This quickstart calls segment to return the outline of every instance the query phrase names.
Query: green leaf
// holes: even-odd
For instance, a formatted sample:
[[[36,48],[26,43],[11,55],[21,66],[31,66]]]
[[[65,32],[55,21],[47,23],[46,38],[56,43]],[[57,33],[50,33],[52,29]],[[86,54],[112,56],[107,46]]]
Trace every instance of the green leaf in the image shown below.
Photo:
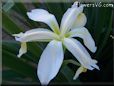
[[[43,3],[45,4],[48,11],[52,14],[54,14],[60,24],[61,19],[63,15],[63,10],[61,6],[62,6],[61,3]]]
[[[23,30],[22,28],[17,26],[15,23],[15,21],[13,21],[10,17],[5,14],[7,13],[2,12],[2,18],[3,16],[2,22],[3,26],[2,24],[4,30],[11,35],[14,34],[24,31]]]
[[[62,73],[66,78],[67,79],[69,84],[78,83],[76,84],[80,84],[82,83],[78,80],[80,79],[73,80],[73,78],[75,74],[73,71],[74,70],[72,70],[67,66],[63,66],[60,71],[62,72]]]
[[[3,68],[2,73],[3,80],[6,79],[19,78],[17,77],[26,78],[24,76],[20,75],[20,74],[15,72],[15,71],[8,69],[4,69]]]
[[[19,2],[21,3],[16,3],[13,8],[13,10],[17,12],[20,16],[22,16],[30,28],[35,28],[41,25],[39,24],[41,23],[36,23],[38,22],[32,21],[32,20],[28,18],[27,14],[28,10],[29,12],[30,10],[29,11],[25,5],[22,0]]]
[[[6,12],[10,11],[10,10],[14,5],[14,4],[13,0],[9,0],[4,4],[6,5],[3,5],[2,9]]]
[[[110,34],[112,30],[112,12],[111,8],[107,8],[107,11],[105,12],[109,12],[107,14],[107,18],[104,18],[106,19],[101,22],[106,21],[104,23],[105,27],[102,27],[102,30],[99,36],[100,39],[98,40],[99,42],[99,47],[98,45],[99,49],[96,54],[96,57],[101,57],[99,55],[102,51],[107,42],[107,41],[110,36]]]
[[[39,58],[38,57],[40,57],[42,50],[39,47],[36,48],[36,46],[35,45],[32,45],[32,42],[31,45],[30,44],[28,45],[28,50],[27,53],[22,56],[22,58],[28,59],[26,59],[34,62],[37,63],[37,62]],[[13,41],[3,41],[3,49],[6,49],[7,51],[9,51],[14,54],[17,55],[19,51],[19,48],[20,48],[20,44],[16,42]],[[31,48],[32,48],[32,49]],[[35,48],[36,48],[36,49]],[[31,49],[31,50],[30,49]],[[35,49],[35,50],[34,50]]]
[[[5,50],[3,50],[3,55],[2,62],[3,60],[3,65],[8,67],[15,71],[16,72],[22,74],[24,76],[32,78],[34,80],[38,79],[37,78],[37,75],[35,74],[36,68],[35,68],[29,64],[25,62],[21,59],[18,58],[13,54]]]

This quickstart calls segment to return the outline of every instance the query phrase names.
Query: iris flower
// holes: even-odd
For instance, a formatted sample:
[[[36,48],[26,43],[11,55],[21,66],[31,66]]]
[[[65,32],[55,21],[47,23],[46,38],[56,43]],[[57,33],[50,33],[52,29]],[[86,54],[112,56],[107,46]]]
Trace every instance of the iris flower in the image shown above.
[[[17,56],[20,57],[27,52],[27,42],[32,42],[36,41],[41,42],[49,42],[43,52],[38,63],[37,72],[38,77],[42,85],[43,84],[49,84],[50,81],[56,76],[60,69],[64,59],[64,55],[63,46],[64,45],[67,50],[68,48],[68,51],[72,53],[72,54],[79,62],[81,66],[79,68],[76,72],[74,79],[76,79],[79,75],[80,73],[85,72],[88,70],[98,69],[99,71],[99,67],[97,65],[97,61],[91,58],[90,54],[88,52],[84,46],[76,39],[73,37],[79,37],[82,39],[83,39],[84,44],[90,51],[94,53],[95,52],[97,48],[95,45],[95,43],[92,37],[88,31],[86,27],[84,27],[87,21],[87,19],[84,13],[83,12],[84,5],[80,4],[82,5],[78,6],[78,2],[75,2],[70,9],[69,7],[68,9],[64,14],[62,18],[60,28],[59,26],[56,19],[54,15],[43,9],[34,9],[30,12],[27,12],[28,17],[32,20],[38,22],[42,22],[48,25],[51,29],[51,30],[44,28],[38,28],[27,31],[24,33],[22,32],[18,34],[13,34],[13,36],[15,36],[16,41],[22,42],[21,43],[21,47]]]

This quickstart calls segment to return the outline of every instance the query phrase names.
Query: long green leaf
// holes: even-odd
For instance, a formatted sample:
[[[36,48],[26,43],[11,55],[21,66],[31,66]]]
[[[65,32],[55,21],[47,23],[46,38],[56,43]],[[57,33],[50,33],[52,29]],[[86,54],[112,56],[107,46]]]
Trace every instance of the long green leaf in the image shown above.
[[[14,4],[13,0],[8,0],[5,4],[5,6],[4,4],[2,9],[6,12],[10,11],[10,10],[14,5]]]
[[[36,69],[22,60],[17,58],[16,56],[9,52],[5,50],[3,50],[3,59],[2,59],[4,67],[5,66],[10,67],[10,68],[18,73],[19,73],[27,77],[29,77],[33,79],[34,80],[38,79],[37,78],[37,75],[35,73]],[[15,64],[15,65],[14,66],[14,64]]]
[[[17,26],[13,20],[8,16],[7,17],[6,13],[2,12],[2,18],[3,16],[2,20],[2,24],[4,25],[2,25],[4,30],[10,34],[10,35],[21,32],[24,30],[22,28]]]
[[[75,83],[80,84],[82,83],[78,80],[80,79],[73,80],[73,78],[75,74],[73,71],[74,70],[72,70],[67,66],[63,66],[61,70],[61,71],[68,81],[69,84],[74,84]]]

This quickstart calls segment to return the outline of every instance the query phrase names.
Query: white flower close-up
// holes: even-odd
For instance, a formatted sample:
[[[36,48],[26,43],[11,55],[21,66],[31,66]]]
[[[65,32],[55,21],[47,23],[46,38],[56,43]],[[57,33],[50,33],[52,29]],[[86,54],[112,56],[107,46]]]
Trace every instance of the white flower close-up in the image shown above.
[[[15,40],[21,42],[21,47],[17,56],[17,57],[21,58],[20,57],[27,52],[27,42],[49,42],[43,52],[38,63],[37,70],[37,74],[40,81],[42,85],[45,84],[47,85],[58,73],[60,69],[64,59],[64,54],[63,47],[65,47],[68,51],[72,53],[72,54],[77,60],[80,64],[80,66],[77,70],[75,76],[72,78],[74,79],[78,78],[79,74],[88,70],[98,69],[99,71],[99,68],[95,59],[92,59],[90,55],[86,49],[86,46],[91,52],[95,53],[97,49],[97,48],[95,45],[95,43],[91,35],[86,27],[84,27],[87,21],[86,15],[83,12],[84,5],[82,3],[79,7],[78,4],[78,2],[75,2],[70,9],[69,7],[68,9],[64,14],[61,21],[60,28],[55,16],[47,11],[43,9],[34,9],[30,12],[27,12],[27,14],[29,18],[30,19],[37,22],[42,22],[48,25],[51,29],[51,30],[44,28],[37,28],[24,32],[26,33],[21,32],[18,34],[13,34],[14,37],[15,35]],[[80,41],[75,38],[78,37],[82,39],[85,47],[80,43]]]

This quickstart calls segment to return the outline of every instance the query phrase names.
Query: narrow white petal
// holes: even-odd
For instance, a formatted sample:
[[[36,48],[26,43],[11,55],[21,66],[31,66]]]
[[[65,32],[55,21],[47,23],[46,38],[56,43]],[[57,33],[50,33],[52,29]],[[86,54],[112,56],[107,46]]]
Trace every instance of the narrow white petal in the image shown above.
[[[28,34],[40,31],[49,31],[51,30],[40,28],[34,28],[36,29],[32,29],[25,32],[27,34]]]
[[[71,28],[72,29],[77,28],[84,27],[87,21],[87,19],[84,13],[80,13],[77,17],[77,18],[73,24]]]
[[[87,51],[80,42],[75,39],[71,38],[65,38],[64,40],[64,44],[68,50],[72,53],[81,64],[82,66],[90,70],[94,70],[92,69],[97,68],[98,70],[98,66],[96,65],[96,61],[92,59],[88,52]]]
[[[58,39],[58,35],[57,35],[54,33],[46,29],[40,28],[36,29],[33,29],[28,31],[24,33],[19,34],[21,33],[12,35],[16,37],[15,38],[17,41],[24,42],[39,41],[44,41],[48,40],[46,41],[54,39]]]
[[[19,58],[24,54],[27,52],[27,44],[24,42],[21,43],[21,49],[20,47],[19,54],[16,56]]]
[[[18,37],[23,36],[23,32],[18,33],[20,34],[13,34],[12,36]]]
[[[82,5],[78,7],[77,4],[78,3],[74,3],[71,8],[68,9],[63,16],[61,23],[61,28],[60,26],[61,30],[61,34],[63,34],[70,30],[73,24],[76,20],[78,15],[81,13],[82,13],[83,9],[83,6]]]
[[[96,48],[95,43],[91,35],[88,30],[84,27],[80,28],[76,28],[72,30],[71,30],[70,34],[71,36],[69,37],[79,37],[83,39],[85,45],[90,51],[95,52],[96,52],[97,46]]]
[[[62,43],[54,40],[52,41],[48,44],[46,48],[43,52],[40,59],[38,64],[38,68],[37,73],[40,81],[42,85],[47,85],[57,74],[61,66],[63,61],[63,56],[64,58],[63,53]]]
[[[49,13],[49,12],[43,9],[35,9],[30,12],[27,12],[28,17],[32,20],[45,23],[50,26],[52,30],[56,32],[59,31],[59,27],[56,19],[54,15]]]
[[[82,72],[85,72],[88,70],[86,69],[82,66],[78,68],[76,72],[74,78],[73,76],[73,80],[76,80]],[[86,71],[84,71],[85,69]]]

